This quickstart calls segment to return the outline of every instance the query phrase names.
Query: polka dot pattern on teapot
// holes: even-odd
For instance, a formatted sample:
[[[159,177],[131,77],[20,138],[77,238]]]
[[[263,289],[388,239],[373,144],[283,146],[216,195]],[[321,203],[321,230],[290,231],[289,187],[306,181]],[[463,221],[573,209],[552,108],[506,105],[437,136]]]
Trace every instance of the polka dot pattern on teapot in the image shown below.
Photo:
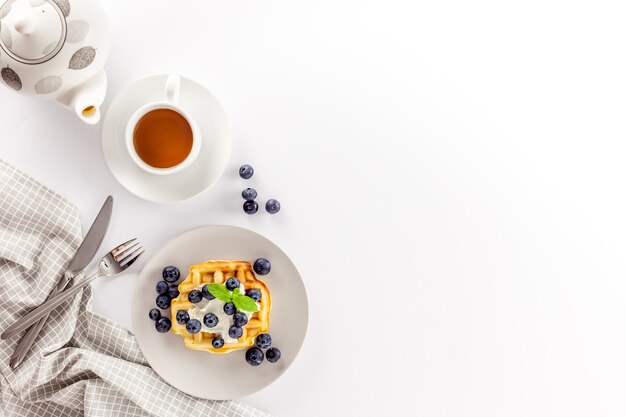
[[[58,76],[49,76],[42,79],[35,84],[35,90],[37,94],[49,94],[57,91],[62,85],[62,78]]]
[[[88,46],[82,48],[75,52],[70,60],[69,68],[75,70],[80,70],[85,68],[91,64],[95,58],[96,54],[96,50],[92,47]]]
[[[8,67],[4,67],[0,72],[0,74],[4,82],[11,88],[17,91],[22,90],[22,82],[18,74],[12,69]]]

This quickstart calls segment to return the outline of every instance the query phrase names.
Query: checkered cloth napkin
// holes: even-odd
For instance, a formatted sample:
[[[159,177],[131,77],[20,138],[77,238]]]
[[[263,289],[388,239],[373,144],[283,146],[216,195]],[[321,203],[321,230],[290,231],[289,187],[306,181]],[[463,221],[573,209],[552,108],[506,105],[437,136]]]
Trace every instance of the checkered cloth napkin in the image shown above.
[[[244,404],[230,401],[221,402],[201,400],[186,395],[167,385],[149,366],[142,354],[134,337],[128,330],[88,310],[90,291],[88,287],[81,295],[54,311],[25,361],[13,372],[9,367],[9,358],[18,342],[19,337],[0,342],[0,384],[1,394],[0,417],[19,416],[47,417],[84,416],[176,416],[265,417],[270,415]],[[68,201],[26,175],[0,160],[0,333],[21,316],[44,301],[72,258],[82,239],[78,209]]]

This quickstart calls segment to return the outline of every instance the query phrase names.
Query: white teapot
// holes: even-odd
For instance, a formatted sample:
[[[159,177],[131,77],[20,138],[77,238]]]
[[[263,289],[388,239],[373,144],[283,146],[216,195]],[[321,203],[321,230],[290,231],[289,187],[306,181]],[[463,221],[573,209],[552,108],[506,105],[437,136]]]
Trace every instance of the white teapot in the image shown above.
[[[56,100],[63,105],[74,110],[79,118],[89,124],[96,124],[100,119],[100,107],[106,95],[107,81],[103,68],[110,49],[110,33],[104,12],[97,0],[7,0],[2,4],[0,0],[0,73],[2,81],[9,88],[21,94]]]

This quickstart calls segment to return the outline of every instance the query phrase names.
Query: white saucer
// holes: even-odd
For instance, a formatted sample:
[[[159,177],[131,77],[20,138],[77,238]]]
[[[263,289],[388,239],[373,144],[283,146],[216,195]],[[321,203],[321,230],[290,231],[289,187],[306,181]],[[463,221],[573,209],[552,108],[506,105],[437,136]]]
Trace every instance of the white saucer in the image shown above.
[[[179,103],[196,121],[202,133],[203,141],[199,156],[189,168],[181,172],[164,176],[158,176],[145,172],[133,162],[126,148],[125,141],[125,130],[127,122],[135,110],[148,103],[162,100],[163,93],[168,74],[163,74],[148,77],[135,82],[124,89],[112,102],[104,119],[102,131],[102,147],[105,160],[114,177],[129,191],[141,198],[160,203],[181,201],[196,196],[204,191],[217,181],[224,171],[229,160],[232,146],[232,138],[230,126],[226,113],[217,99],[209,90],[195,81],[181,76],[181,83]]]
[[[239,398],[263,389],[282,375],[295,359],[304,341],[308,323],[308,301],[303,281],[294,264],[282,250],[268,239],[247,229],[233,226],[206,226],[186,232],[165,244],[146,264],[136,282],[132,304],[132,320],[135,336],[144,355],[151,367],[169,384],[187,394],[207,399],[222,400]],[[266,359],[261,365],[254,367],[245,362],[245,350],[235,351],[220,355],[212,354],[208,352],[191,350],[185,347],[182,337],[171,332],[162,335],[155,330],[155,322],[148,317],[149,310],[155,307],[156,283],[161,280],[163,268],[170,265],[177,266],[181,272],[179,283],[186,277],[190,266],[211,259],[243,259],[252,262],[261,256],[271,261],[271,270],[268,275],[260,277],[267,285],[272,299],[269,334],[272,338],[272,345],[280,349],[282,354],[281,359],[276,363],[269,363]],[[168,318],[170,313],[169,309],[161,312]]]

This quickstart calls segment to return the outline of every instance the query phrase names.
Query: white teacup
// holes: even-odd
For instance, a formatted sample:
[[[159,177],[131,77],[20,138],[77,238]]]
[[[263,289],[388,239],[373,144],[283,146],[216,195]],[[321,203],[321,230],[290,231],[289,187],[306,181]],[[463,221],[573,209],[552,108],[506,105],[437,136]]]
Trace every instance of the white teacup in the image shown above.
[[[126,127],[125,137],[127,150],[133,161],[142,169],[147,172],[158,175],[167,175],[177,173],[183,171],[191,165],[199,155],[202,142],[201,133],[196,123],[189,113],[184,110],[178,103],[181,81],[178,75],[173,74],[168,77],[165,88],[163,100],[147,104],[138,109],[130,118]],[[154,167],[145,162],[138,154],[135,148],[134,142],[135,130],[139,122],[144,116],[153,111],[160,109],[167,109],[175,111],[185,119],[191,128],[192,136],[192,146],[190,151],[186,158],[175,166],[164,168]]]

